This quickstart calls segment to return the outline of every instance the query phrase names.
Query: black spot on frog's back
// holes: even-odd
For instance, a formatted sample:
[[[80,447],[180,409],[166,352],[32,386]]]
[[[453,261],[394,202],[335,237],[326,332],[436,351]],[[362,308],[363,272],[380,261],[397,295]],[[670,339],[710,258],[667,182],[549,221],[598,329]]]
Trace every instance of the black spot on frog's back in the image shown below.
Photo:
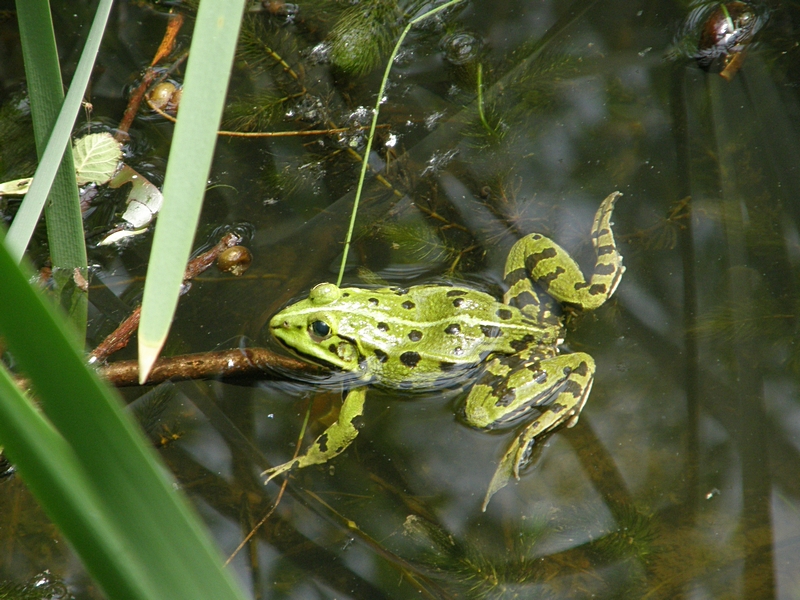
[[[454,297],[466,295],[468,293],[464,290],[455,289],[453,290],[448,291],[446,295],[449,297]]]
[[[399,358],[400,362],[406,366],[410,368],[415,368],[421,359],[420,354],[416,352],[412,351],[408,351],[401,354]]]
[[[499,308],[496,312],[496,315],[502,320],[508,320],[512,318],[512,314],[511,310],[503,308]]]
[[[515,352],[519,352],[523,350],[527,349],[530,344],[535,341],[534,336],[527,334],[521,338],[517,340],[511,341],[509,345],[513,348]]]
[[[408,300],[401,304],[402,307],[409,310],[415,308],[415,304],[412,301]]]
[[[447,326],[444,330],[445,333],[451,335],[459,334],[461,332],[461,328],[459,323],[452,323]]]
[[[413,342],[417,342],[421,340],[423,336],[422,332],[418,330],[413,330],[409,332],[408,336],[409,340]]]
[[[502,330],[498,326],[494,325],[481,325],[480,328],[484,336],[491,338],[496,338],[502,336]]]

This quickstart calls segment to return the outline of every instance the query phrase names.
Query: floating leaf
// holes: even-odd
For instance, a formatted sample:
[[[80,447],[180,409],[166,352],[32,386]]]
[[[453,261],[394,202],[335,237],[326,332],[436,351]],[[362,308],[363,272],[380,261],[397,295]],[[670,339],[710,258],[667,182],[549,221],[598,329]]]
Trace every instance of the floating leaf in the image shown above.
[[[121,145],[110,133],[89,134],[79,139],[74,143],[73,152],[78,185],[83,185],[89,183],[103,184],[109,181],[114,175],[119,165],[122,155]]]
[[[110,188],[117,188],[129,182],[133,185],[128,197],[128,208],[123,215],[123,219],[135,228],[139,228],[149,224],[161,209],[163,202],[163,196],[156,186],[129,166],[125,165],[109,184]]]
[[[109,187],[116,189],[128,183],[133,184],[128,195],[127,208],[122,217],[124,224],[120,224],[105,237],[98,245],[102,246],[110,245],[123,239],[143,233],[161,209],[163,202],[163,196],[160,190],[143,176],[127,165],[123,164],[119,171],[109,183]]]
[[[27,193],[33,180],[32,177],[25,178],[6,182],[0,184],[0,196],[5,195],[23,195]]]

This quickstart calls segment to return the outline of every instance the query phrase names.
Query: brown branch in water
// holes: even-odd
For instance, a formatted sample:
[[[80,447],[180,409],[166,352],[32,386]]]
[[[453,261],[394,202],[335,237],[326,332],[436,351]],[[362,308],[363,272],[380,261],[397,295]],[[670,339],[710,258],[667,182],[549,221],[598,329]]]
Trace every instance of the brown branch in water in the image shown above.
[[[263,378],[267,375],[282,371],[309,376],[323,376],[328,372],[320,367],[295,359],[276,354],[263,348],[241,348],[228,350],[160,358],[156,362],[147,381],[147,385],[157,384],[167,380],[179,380],[233,378]],[[128,360],[112,363],[98,368],[99,375],[113,385],[119,387],[138,385],[138,364],[136,360]]]
[[[174,12],[170,17],[163,39],[156,52],[150,66],[146,71],[141,82],[131,95],[127,106],[117,130],[115,137],[118,141],[124,141],[127,137],[128,132],[138,112],[140,104],[150,86],[155,82],[159,74],[153,67],[163,58],[169,55],[174,47],[176,37],[183,23],[183,15]]]
[[[127,346],[131,336],[138,329],[141,311],[141,306],[137,306],[128,318],[127,318],[89,354],[89,363],[94,364],[102,361],[115,352]],[[243,240],[238,234],[228,233],[211,249],[197,256],[188,263],[184,275],[184,283],[192,279],[209,268],[221,253],[228,248],[238,245]],[[182,286],[181,295],[188,291],[187,286]]]
[[[156,78],[156,73],[152,68],[148,68],[141,82],[131,95],[122,120],[119,125],[114,138],[121,142],[126,139],[130,127],[134,120],[146,91]]]
[[[150,65],[152,67],[171,54],[175,46],[175,40],[184,22],[184,18],[182,14],[178,13],[171,13],[169,19],[165,33],[161,43],[158,48]]]

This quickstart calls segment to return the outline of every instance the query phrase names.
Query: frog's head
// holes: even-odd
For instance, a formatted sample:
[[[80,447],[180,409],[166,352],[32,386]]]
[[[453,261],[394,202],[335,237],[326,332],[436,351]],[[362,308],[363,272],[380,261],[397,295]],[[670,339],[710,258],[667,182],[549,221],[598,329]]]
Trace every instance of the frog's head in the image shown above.
[[[347,306],[341,302],[342,292],[336,285],[329,283],[321,283],[314,287],[307,298],[287,307],[272,317],[269,326],[272,333],[279,341],[291,349],[307,358],[348,371],[356,371],[359,367],[359,353],[353,340],[339,336],[337,332],[342,315],[347,313]]]

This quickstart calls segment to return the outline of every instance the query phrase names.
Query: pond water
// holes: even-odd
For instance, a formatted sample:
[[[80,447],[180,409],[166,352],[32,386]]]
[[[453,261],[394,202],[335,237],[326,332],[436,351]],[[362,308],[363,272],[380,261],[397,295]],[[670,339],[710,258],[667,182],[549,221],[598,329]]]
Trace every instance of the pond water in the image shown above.
[[[599,201],[617,189],[624,194],[614,209],[614,230],[627,269],[616,294],[597,311],[569,316],[564,350],[588,352],[597,362],[594,386],[578,424],[542,440],[528,469],[480,511],[486,487],[515,430],[478,431],[458,420],[463,389],[415,394],[370,389],[358,439],[330,463],[293,473],[278,506],[230,563],[254,598],[747,598],[800,598],[800,353],[797,342],[800,302],[800,60],[800,12],[794,3],[749,4],[758,29],[733,52],[742,67],[727,78],[700,69],[694,57],[703,26],[718,5],[659,0],[471,1],[416,27],[408,37],[390,77],[371,166],[383,176],[368,181],[344,280],[345,284],[456,282],[501,296],[504,259],[514,241],[533,231],[552,236],[589,271],[593,260],[589,233]],[[263,330],[271,314],[322,281],[335,281],[355,190],[364,138],[386,57],[406,13],[416,14],[423,3],[363,1],[359,4],[333,2],[265,3],[248,13],[223,128],[272,131],[347,128],[325,136],[219,139],[196,246],[209,245],[225,227],[245,231],[255,264],[239,279],[212,271],[199,278],[182,300],[166,351],[171,354],[265,345],[282,352]],[[198,381],[123,391],[227,557],[231,555],[277,500],[281,480],[264,487],[259,472],[291,458],[307,414],[305,448],[333,417],[342,389],[291,380],[284,375],[261,381]],[[113,129],[164,33],[167,16],[159,3],[119,2],[113,12],[90,91],[91,113],[80,117],[78,131]],[[16,477],[0,482],[0,581],[23,585],[46,570],[76,598],[102,597]],[[96,345],[140,298],[151,237],[144,236],[120,248],[89,249],[94,275],[89,346]],[[25,122],[24,78],[13,13],[0,19],[3,130],[17,150],[1,152],[0,180],[29,175],[32,142],[8,124]],[[173,124],[143,109],[132,127],[125,162],[161,185]],[[78,55],[95,3],[52,4],[67,82]],[[349,56],[341,32],[370,30],[353,6],[383,15],[366,37],[377,57]],[[124,196],[104,189],[86,225],[94,233],[117,221]],[[191,12],[175,54],[189,48]],[[131,347],[111,360],[133,358]],[[179,84],[180,66],[169,76]]]

